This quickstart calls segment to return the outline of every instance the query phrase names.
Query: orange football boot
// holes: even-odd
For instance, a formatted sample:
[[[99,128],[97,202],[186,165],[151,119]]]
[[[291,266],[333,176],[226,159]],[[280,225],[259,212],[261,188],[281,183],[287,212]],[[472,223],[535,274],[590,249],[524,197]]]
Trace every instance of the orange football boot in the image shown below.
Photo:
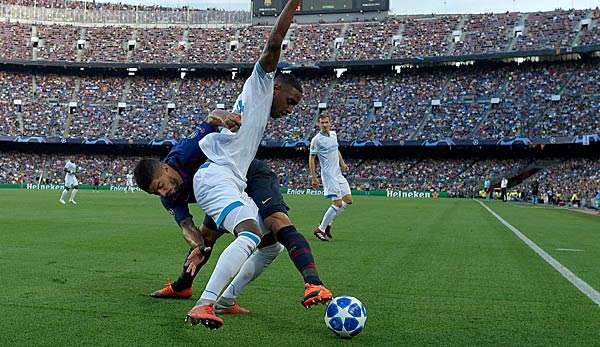
[[[319,285],[306,283],[305,286],[304,297],[302,301],[302,305],[308,308],[315,305],[321,304],[325,304],[331,300],[333,296],[330,290],[323,285]]]
[[[211,330],[219,329],[224,323],[223,319],[215,315],[214,308],[214,304],[207,304],[205,305],[201,305],[195,306],[187,313],[186,322],[192,325],[202,324],[203,325]]]
[[[229,306],[218,305],[218,303],[215,307],[215,313],[220,314],[229,314],[234,315],[249,314],[250,310],[240,306],[238,303],[234,303],[233,305]]]
[[[188,288],[181,291],[175,291],[172,287],[172,282],[167,282],[163,288],[156,291],[150,294],[151,297],[156,298],[163,298],[184,299],[189,299],[192,295],[192,287]]]

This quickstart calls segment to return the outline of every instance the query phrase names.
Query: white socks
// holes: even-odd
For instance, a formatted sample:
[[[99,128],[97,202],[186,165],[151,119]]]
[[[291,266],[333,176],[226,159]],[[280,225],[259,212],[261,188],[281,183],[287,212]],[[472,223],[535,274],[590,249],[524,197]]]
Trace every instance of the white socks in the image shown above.
[[[68,190],[64,189],[61,195],[60,200],[64,201],[68,193]]]
[[[73,189],[71,193],[70,200],[70,201],[74,201],[75,197],[77,193],[78,189]]]
[[[246,260],[239,272],[223,293],[217,304],[220,306],[230,306],[234,304],[236,299],[247,285],[261,274],[285,248],[279,242],[272,245],[258,249]]]
[[[324,232],[327,226],[332,224],[335,218],[343,213],[343,211],[347,208],[348,204],[342,202],[342,206],[338,208],[334,205],[331,205],[326,212],[319,227]]]
[[[260,238],[254,234],[248,231],[244,231],[239,233],[237,238],[224,250],[220,256],[208,282],[205,289],[196,305],[214,304],[227,285],[240,270],[244,263],[251,255],[257,247],[260,242]]]

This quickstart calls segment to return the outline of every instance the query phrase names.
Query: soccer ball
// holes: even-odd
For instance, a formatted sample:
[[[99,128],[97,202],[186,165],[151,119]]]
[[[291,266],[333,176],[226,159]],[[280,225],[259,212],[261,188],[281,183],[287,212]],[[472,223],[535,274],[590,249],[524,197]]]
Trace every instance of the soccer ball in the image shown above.
[[[324,320],[328,329],[338,336],[344,338],[351,338],[359,334],[364,328],[367,318],[367,313],[365,308],[359,300],[350,296],[340,296],[333,299],[328,305],[325,314]]]

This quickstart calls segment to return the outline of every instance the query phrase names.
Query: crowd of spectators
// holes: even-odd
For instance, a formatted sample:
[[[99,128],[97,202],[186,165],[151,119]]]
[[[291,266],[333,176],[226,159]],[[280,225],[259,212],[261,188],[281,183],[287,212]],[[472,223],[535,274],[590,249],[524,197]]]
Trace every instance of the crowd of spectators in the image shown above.
[[[514,177],[536,164],[533,159],[481,159],[473,158],[451,159],[416,158],[392,159],[362,159],[346,158],[350,170],[345,174],[352,188],[358,190],[393,190],[446,192],[452,197],[467,197],[478,196],[483,187],[483,181],[488,180],[497,183],[504,177]],[[11,152],[0,153],[0,183],[39,183],[63,184],[64,175],[63,167],[67,159],[73,160],[78,166],[77,178],[81,184],[92,184],[94,177],[100,177],[102,184],[123,185],[126,173],[131,172],[140,158],[129,156],[83,155],[38,154]],[[568,200],[574,193],[581,199],[592,199],[600,189],[600,160],[589,158],[561,158],[548,161],[544,168],[517,185],[511,186],[510,190],[523,191],[527,195],[533,181],[538,181],[540,193],[553,195],[559,199]],[[301,189],[310,187],[307,158],[267,159],[268,164],[278,176],[283,188]]]
[[[461,40],[455,43],[454,55],[503,52],[507,50],[511,41],[513,33],[513,29],[517,23],[520,13],[508,12],[506,13],[494,13],[475,15],[469,15],[463,26]]]
[[[181,27],[174,27],[172,28],[149,28],[141,29],[136,31],[136,45],[132,55],[132,60],[136,62],[149,63],[174,63],[181,58],[182,53],[185,49],[185,45],[182,44],[184,29]],[[210,45],[210,41],[213,37],[207,35],[207,45]]]
[[[402,40],[395,48],[392,55],[393,58],[409,58],[431,56],[440,56],[449,55],[449,49],[451,45],[452,37],[452,33],[457,27],[460,16],[454,15],[448,15],[440,16],[434,15],[429,17],[414,18],[406,23],[402,36]]]
[[[393,38],[398,32],[403,22],[392,16],[390,19],[382,21],[369,23],[358,23],[348,26],[345,36],[345,42],[340,48],[337,56],[338,60],[376,60],[387,59],[393,46]]]
[[[525,22],[525,33],[517,38],[516,44],[512,50],[535,50],[544,49],[567,48],[571,47],[577,34],[575,30],[578,23],[586,16],[586,11],[582,10],[570,10],[566,11],[560,10],[530,13]]]
[[[390,141],[456,139],[499,139],[518,136],[535,137],[558,137],[600,133],[600,70],[598,61],[489,66],[403,69],[398,74],[383,72],[348,72],[337,78],[332,74],[306,74],[299,77],[304,90],[303,99],[291,116],[270,121],[264,139],[271,140],[310,140],[315,133],[320,104],[324,104],[341,141],[370,140]],[[186,135],[215,108],[231,109],[244,81],[243,75],[232,80],[231,75],[189,76],[184,79],[172,77],[123,77],[96,75],[77,76],[27,73],[0,71],[0,135],[104,137],[136,139],[175,138]],[[71,110],[68,102],[76,102],[78,106]],[[126,106],[118,109],[118,102],[124,102]]]
[[[102,184],[125,185],[126,173],[131,172],[140,158],[131,156],[84,155],[39,154],[35,153],[1,152],[0,157],[0,183],[23,184],[37,184],[37,183],[62,185],[64,181],[64,166],[68,158],[77,164],[77,178],[80,184],[92,184],[94,179],[98,177]]]
[[[587,30],[583,32],[581,38],[580,36],[579,45],[585,45],[598,44],[600,41],[600,8],[596,8],[593,12],[592,19],[593,21],[591,26],[588,26]]]
[[[575,44],[581,21],[588,13],[584,10],[557,10],[524,14],[513,12],[496,14],[391,16],[376,22],[359,22],[344,24],[301,24],[292,26],[289,37],[289,44],[283,55],[284,61],[301,63],[332,60],[368,60],[507,52],[515,34],[513,29],[522,16],[526,16],[524,33],[515,40],[512,50],[529,50],[567,48]],[[156,28],[136,28],[120,25],[89,27],[60,24],[23,24],[11,22],[0,22],[0,58],[28,60],[34,57],[32,51],[37,50],[37,60],[52,61],[115,62],[172,63],[180,61],[200,63],[253,62],[259,55],[269,34],[270,27],[260,26],[240,26],[202,27],[171,26]],[[593,14],[591,26],[584,28],[579,40],[580,45],[597,44],[599,39],[600,11],[596,9]],[[86,41],[80,53],[77,43],[81,39]],[[454,30],[462,30],[456,42],[453,34]],[[129,46],[130,39],[137,41],[134,48]],[[31,42],[34,35],[40,40],[35,43]],[[336,43],[336,38],[342,38],[342,42]]]
[[[190,28],[188,31],[188,45],[183,54],[183,62],[210,63],[224,63],[228,61],[230,57],[230,43],[234,40],[236,32],[236,28],[224,27],[218,28]],[[253,56],[251,60],[255,61],[258,56]],[[252,47],[245,47],[244,49],[252,49]]]
[[[557,202],[568,202],[575,193],[580,200],[588,200],[593,199],[600,190],[600,160],[587,158],[579,159],[557,159],[553,164],[546,167],[520,184],[515,188],[526,192],[530,192],[534,181],[539,182],[539,195],[551,196]]]
[[[117,11],[126,11],[130,10],[147,11],[194,11],[193,7],[189,9],[186,7],[168,7],[157,5],[129,4],[117,2],[107,3],[109,2],[84,1],[70,0],[4,0],[2,4],[11,5],[15,5],[33,7],[33,6],[47,8],[74,9],[102,10]]]
[[[446,192],[455,197],[467,197],[476,196],[482,186],[484,178],[499,178],[503,175],[516,174],[529,165],[530,161],[525,159],[422,159],[410,158],[393,160],[389,159],[347,159],[350,169],[346,176],[352,188],[359,190],[406,190]],[[308,162],[306,158],[300,159],[274,159],[268,160],[269,165],[277,174],[282,186],[294,189],[310,187],[311,182],[308,172]]]
[[[290,48],[284,51],[284,60],[289,61],[302,63],[309,62],[328,61],[332,60],[332,52],[334,52],[335,39],[340,36],[342,29],[342,25],[336,24],[306,24],[308,25],[294,26],[291,28],[290,39]]]

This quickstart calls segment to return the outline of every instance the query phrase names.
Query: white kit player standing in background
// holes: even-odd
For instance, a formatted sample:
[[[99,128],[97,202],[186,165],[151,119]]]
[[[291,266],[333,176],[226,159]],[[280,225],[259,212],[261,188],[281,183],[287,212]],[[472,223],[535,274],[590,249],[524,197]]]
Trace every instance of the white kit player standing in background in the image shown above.
[[[242,125],[236,134],[224,128],[220,133],[207,134],[199,143],[201,149],[208,159],[206,163],[200,166],[194,177],[193,184],[194,194],[197,202],[204,212],[213,219],[220,230],[230,232],[237,237],[222,253],[208,282],[200,298],[193,308],[188,312],[187,321],[192,324],[202,324],[211,329],[216,329],[223,325],[223,320],[214,314],[214,305],[226,287],[260,243],[264,230],[269,230],[262,225],[256,204],[245,192],[247,170],[255,156],[263,136],[269,117],[278,118],[291,113],[302,97],[302,89],[297,80],[290,74],[275,75],[283,41],[291,24],[295,10],[300,5],[300,0],[290,0],[282,11],[270,34],[264,49],[250,76],[246,81],[234,107],[233,113],[241,115]],[[187,258],[194,257],[205,248],[200,244]]]
[[[64,189],[59,200],[64,206],[66,204],[65,199],[69,191],[71,190],[71,193],[69,201],[73,204],[77,204],[75,200],[75,197],[79,188],[78,181],[75,175],[77,170],[77,166],[71,160],[67,160],[67,161],[64,167],[65,174],[65,178]]]
[[[125,192],[127,193],[128,191],[132,192],[134,191],[133,174],[130,172],[129,171],[126,175],[126,187]]]
[[[331,117],[326,113],[322,113],[319,117],[319,124],[320,132],[311,139],[309,159],[309,172],[312,179],[311,184],[314,189],[319,188],[319,181],[316,175],[316,167],[315,158],[318,157],[320,163],[321,173],[325,197],[330,198],[333,202],[331,206],[327,209],[320,225],[315,228],[314,233],[317,238],[322,241],[328,241],[328,238],[332,238],[331,231],[331,225],[336,217],[342,214],[347,207],[353,203],[350,186],[342,173],[342,169],[347,172],[348,168],[339,151],[336,131],[331,131]]]

